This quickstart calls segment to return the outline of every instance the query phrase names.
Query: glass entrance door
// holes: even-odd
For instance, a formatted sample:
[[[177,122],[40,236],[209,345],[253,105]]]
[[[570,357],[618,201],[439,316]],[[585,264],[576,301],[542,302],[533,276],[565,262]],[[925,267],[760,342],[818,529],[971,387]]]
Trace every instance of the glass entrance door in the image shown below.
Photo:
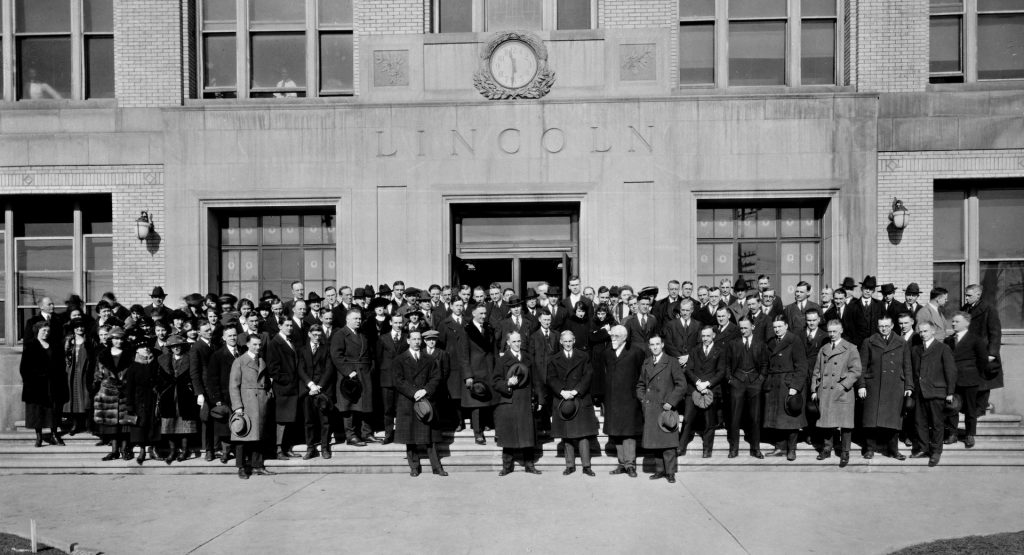
[[[456,259],[455,278],[454,285],[468,284],[473,287],[479,286],[486,288],[492,283],[498,283],[503,288],[512,288],[521,296],[525,296],[527,289],[534,288],[541,282],[547,282],[553,287],[558,287],[561,292],[565,291],[570,270],[568,257],[561,258],[522,256],[515,257]]]

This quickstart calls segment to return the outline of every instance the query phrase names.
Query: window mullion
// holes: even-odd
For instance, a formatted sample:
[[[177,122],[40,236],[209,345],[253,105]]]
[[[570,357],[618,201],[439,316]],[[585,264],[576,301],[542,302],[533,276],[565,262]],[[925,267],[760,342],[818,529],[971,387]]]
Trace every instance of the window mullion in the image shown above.
[[[964,225],[966,253],[965,283],[980,283],[980,222],[979,217],[980,209],[977,189],[971,189],[968,193],[966,201],[965,227]]]
[[[976,82],[978,79],[977,66],[978,38],[977,34],[978,24],[977,0],[964,0],[962,20],[963,32],[961,47],[963,60],[964,82]]]
[[[319,46],[318,17],[318,0],[307,0],[306,9],[306,24],[305,28],[306,48],[306,65],[305,69],[306,73],[306,97],[314,98],[319,96],[320,85],[319,80],[319,73],[317,69],[319,66]]]
[[[728,13],[728,0],[716,0],[715,35],[715,59],[714,63],[715,83],[716,88],[726,88],[729,86],[728,77],[728,28],[729,24]]]
[[[72,99],[80,100],[85,98],[84,54],[83,21],[83,0],[74,0],[70,2],[71,18],[70,22],[71,54],[71,95]]]
[[[473,20],[472,27],[473,32],[485,32],[486,30],[485,0],[472,0],[472,16]]]
[[[72,267],[72,292],[79,295],[85,300],[83,275],[84,261],[83,214],[80,205],[76,202],[74,206],[73,215]]]
[[[250,69],[249,26],[249,19],[248,0],[236,0],[236,97],[242,99],[249,98],[250,81],[249,76]]]
[[[785,53],[787,74],[784,79],[788,86],[800,85],[802,80],[802,70],[801,66],[802,54],[802,47],[800,39],[802,30],[801,25],[801,0],[788,0],[788,14],[786,34],[787,38],[787,52]]]
[[[6,276],[3,293],[5,301],[3,314],[1,316],[5,321],[5,338],[7,345],[14,345],[18,338],[18,321],[17,314],[16,281],[14,229],[14,213],[9,204],[5,207],[4,222],[5,248],[3,253]]]
[[[3,13],[0,19],[0,38],[2,38],[2,49],[0,49],[0,78],[3,84],[0,94],[0,100],[15,100],[14,87],[14,51],[13,28],[13,0],[0,0],[4,5]]]

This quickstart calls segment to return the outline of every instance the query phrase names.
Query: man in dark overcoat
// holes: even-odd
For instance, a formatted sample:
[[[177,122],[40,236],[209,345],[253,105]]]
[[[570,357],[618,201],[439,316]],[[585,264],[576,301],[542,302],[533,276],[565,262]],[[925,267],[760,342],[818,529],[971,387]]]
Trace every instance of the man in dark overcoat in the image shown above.
[[[631,347],[628,342],[628,332],[624,326],[616,325],[610,330],[611,348],[604,351],[605,378],[604,389],[604,431],[609,437],[609,442],[614,445],[619,465],[609,473],[615,475],[624,473],[632,477],[636,478],[636,450],[637,438],[643,434],[643,418],[642,407],[635,394],[636,386],[644,360],[643,352]]]
[[[848,302],[848,291],[842,287],[837,287],[833,293],[833,306],[824,315],[824,321],[838,320],[843,324],[844,334],[843,338],[855,345],[862,345],[865,338],[870,335],[870,328],[865,327],[862,306],[858,301]]]
[[[909,345],[900,336],[893,332],[893,321],[886,315],[881,315],[877,323],[878,333],[865,340],[860,349],[860,356],[863,372],[858,383],[858,395],[863,401],[861,425],[865,430],[867,442],[864,458],[871,459],[875,451],[880,451],[897,460],[904,460],[905,456],[898,451],[898,433],[902,426],[901,414],[904,398],[911,396],[913,388]]]
[[[742,337],[729,345],[731,352],[729,359],[728,374],[730,396],[728,430],[729,458],[737,458],[739,447],[739,434],[745,415],[749,424],[743,435],[749,446],[750,456],[760,459],[765,458],[760,449],[764,384],[769,364],[769,354],[764,342],[755,336],[754,325],[746,315],[740,319],[737,325]]]
[[[648,338],[653,334],[657,333],[661,326],[656,317],[650,313],[652,298],[648,295],[644,295],[639,298],[637,306],[639,313],[630,315],[626,320],[624,324],[630,335],[630,342],[633,347],[646,352],[648,348]]]
[[[972,284],[966,288],[965,303],[962,310],[970,315],[970,332],[980,338],[985,343],[988,353],[987,370],[983,373],[976,402],[977,415],[982,417],[988,409],[991,390],[1002,388],[1004,384],[1000,354],[1002,335],[1001,322],[997,310],[988,303],[981,300],[983,292],[982,285]]]
[[[229,327],[224,330],[223,337],[224,345],[213,353],[206,368],[206,376],[204,381],[206,388],[206,403],[212,409],[222,405],[232,410],[229,392],[229,383],[231,367],[234,361],[244,352],[244,347],[238,343],[239,334],[236,328]],[[230,429],[227,424],[227,419],[217,419],[212,417],[208,420],[212,423],[214,441],[220,444],[221,450],[220,460],[225,465],[228,461],[232,450],[229,443],[230,437]]]
[[[692,395],[684,397],[684,425],[679,444],[679,455],[685,455],[688,444],[692,441],[696,430],[700,431],[703,443],[703,458],[710,458],[712,454],[715,431],[719,423],[718,416],[718,406],[722,404],[722,384],[726,376],[728,354],[725,349],[714,341],[714,332],[712,326],[705,326],[701,331],[701,345],[691,350],[691,354],[683,369],[690,390],[701,393],[710,392],[712,396],[711,404],[702,408],[697,406]]]
[[[476,443],[480,445],[487,444],[483,434],[484,423],[489,416],[490,411],[497,401],[492,393],[491,380],[494,364],[494,330],[487,321],[487,305],[477,305],[472,312],[473,320],[465,327],[467,336],[467,364],[463,369],[462,376],[466,389],[461,397],[461,407],[470,411],[471,425]],[[478,383],[484,387],[473,388]]]
[[[406,453],[411,476],[418,476],[421,472],[421,465],[417,448],[425,447],[429,458],[433,474],[443,476],[448,475],[441,463],[435,444],[443,439],[442,433],[437,415],[433,415],[428,421],[423,421],[417,415],[414,408],[415,402],[423,400],[430,401],[441,384],[441,374],[436,359],[425,355],[421,349],[422,340],[421,333],[417,331],[411,331],[407,339],[409,348],[396,357],[392,368],[394,375],[394,386],[397,394],[396,413],[395,442],[406,445]]]
[[[304,393],[301,398],[302,402],[307,450],[303,457],[305,461],[317,456],[316,443],[320,444],[323,458],[329,460],[332,456],[330,438],[330,413],[317,407],[316,396],[323,395],[329,402],[328,407],[333,407],[335,400],[334,384],[335,370],[330,358],[329,348],[325,338],[322,324],[312,324],[307,331],[308,341],[299,348],[297,373],[301,389]]]
[[[552,325],[552,318],[547,309],[541,309],[538,316],[538,328],[530,337],[530,346],[528,350],[533,362],[532,367],[535,373],[535,381],[546,385],[548,363],[549,359],[561,349],[558,340],[558,333]],[[536,426],[538,433],[542,438],[548,436],[551,428],[551,417],[550,396],[544,395],[543,409],[534,413]]]
[[[404,317],[398,314],[391,314],[390,319],[390,331],[381,334],[376,340],[376,366],[378,371],[384,409],[384,427],[385,433],[382,444],[391,444],[394,440],[394,433],[396,409],[396,396],[394,385],[392,368],[394,359],[408,348],[404,326]]]
[[[536,432],[533,418],[534,404],[533,399],[544,395],[543,386],[536,381],[531,361],[522,348],[522,335],[516,331],[510,331],[504,341],[509,348],[497,359],[493,375],[493,387],[497,395],[498,403],[494,410],[496,441],[502,449],[502,469],[498,476],[504,476],[512,472],[517,458],[524,467],[527,473],[540,474],[535,465]]]
[[[584,475],[594,476],[591,466],[590,449],[590,441],[597,435],[598,425],[592,401],[590,388],[593,376],[593,370],[586,352],[574,348],[576,336],[568,329],[560,334],[559,341],[562,351],[550,358],[547,374],[549,392],[555,400],[552,418],[552,437],[564,439],[565,468],[563,475],[575,473],[575,453],[579,451]],[[567,417],[563,412],[562,403],[575,403],[577,409],[573,417]]]
[[[193,387],[198,401],[202,403],[200,411],[200,419],[201,447],[205,452],[205,461],[212,461],[218,446],[218,442],[215,438],[215,423],[208,417],[211,406],[208,401],[205,379],[193,380]],[[199,372],[208,367],[216,346],[213,342],[213,325],[203,321],[199,326],[199,336],[189,349],[188,354],[190,367],[194,372]]]
[[[463,372],[468,363],[468,336],[466,331],[465,300],[456,297],[451,303],[452,313],[442,320],[437,331],[437,346],[446,353],[449,366],[447,380],[448,396],[446,401],[442,402],[445,419],[454,422],[454,431],[462,431],[464,427],[464,420],[461,411],[461,397],[470,394],[464,389]]]
[[[495,345],[497,357],[507,350],[506,340],[509,334],[513,331],[518,332],[522,338],[529,338],[534,329],[536,322],[526,317],[523,313],[523,302],[519,296],[514,295],[508,300],[509,316],[499,321],[496,331],[496,341]],[[524,341],[521,349],[528,352],[530,348],[529,341]]]
[[[280,324],[279,333],[272,338],[267,349],[267,371],[272,380],[274,396],[274,419],[276,423],[277,458],[282,459],[297,457],[291,450],[290,442],[285,436],[291,425],[296,422],[300,404],[299,400],[300,392],[298,373],[298,344],[294,341],[295,323],[289,319]]]
[[[684,365],[692,349],[696,348],[700,341],[701,322],[692,317],[694,307],[693,302],[689,299],[684,298],[678,305],[678,316],[665,323],[660,333],[664,343],[664,352],[678,361],[680,365]]]
[[[346,325],[335,333],[330,345],[331,359],[337,371],[336,382],[339,388],[336,396],[337,410],[342,413],[347,445],[364,447],[367,442],[377,442],[370,425],[369,418],[373,411],[373,352],[369,339],[359,331],[362,321],[362,309],[355,307],[346,312]],[[359,385],[359,396],[352,399],[346,397],[343,387],[346,378],[357,381]]]
[[[963,311],[955,313],[951,321],[954,334],[946,337],[945,342],[952,350],[957,369],[957,378],[956,393],[961,396],[962,404],[961,414],[964,414],[965,430],[964,445],[968,448],[974,448],[977,423],[977,393],[987,369],[989,352],[983,339],[969,331],[971,316]],[[958,415],[949,415],[946,421],[947,443],[955,443],[957,439]]]
[[[792,396],[799,402],[805,392],[808,368],[806,357],[806,350],[802,342],[797,336],[790,332],[784,316],[780,314],[772,321],[773,337],[768,341],[769,359],[769,368],[765,383],[765,410],[764,427],[773,429],[776,436],[776,446],[770,456],[786,456],[789,461],[796,460],[796,443],[799,429],[807,425],[805,413],[802,409],[796,416],[786,413],[786,406]]]
[[[644,423],[641,443],[643,448],[661,452],[655,460],[655,473],[650,476],[652,480],[664,478],[670,483],[675,483],[675,475],[677,471],[678,424],[668,431],[661,428],[659,421],[663,412],[672,410],[680,404],[687,391],[686,379],[682,368],[676,359],[663,352],[664,344],[661,337],[656,334],[650,338],[648,347],[651,353],[643,362],[636,386],[636,396],[643,406]]]
[[[922,343],[911,346],[911,355],[915,397],[916,440],[911,457],[916,458],[929,457],[929,466],[934,467],[939,463],[943,447],[944,410],[946,402],[951,402],[956,389],[957,375],[956,363],[951,350],[947,345],[935,338],[935,324],[929,321],[917,324]]]

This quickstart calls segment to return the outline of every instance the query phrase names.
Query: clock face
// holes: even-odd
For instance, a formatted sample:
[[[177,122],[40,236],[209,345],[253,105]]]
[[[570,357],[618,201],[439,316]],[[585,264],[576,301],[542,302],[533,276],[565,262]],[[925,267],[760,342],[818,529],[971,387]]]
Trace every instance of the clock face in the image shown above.
[[[510,40],[499,45],[492,53],[490,59],[490,69],[494,79],[499,85],[511,89],[523,87],[530,83],[536,75],[538,67],[538,62],[536,54],[532,48],[524,42],[516,40]]]

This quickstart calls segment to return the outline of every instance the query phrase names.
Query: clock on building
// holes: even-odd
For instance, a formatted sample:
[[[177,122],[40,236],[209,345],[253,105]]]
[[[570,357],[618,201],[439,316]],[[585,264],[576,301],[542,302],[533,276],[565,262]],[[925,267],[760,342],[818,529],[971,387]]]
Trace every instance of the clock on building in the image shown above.
[[[485,44],[482,50],[480,67],[474,75],[474,84],[481,94],[490,99],[541,98],[549,92],[554,81],[554,73],[548,68],[546,47],[540,39],[528,33],[517,31],[509,31],[498,34]]]

